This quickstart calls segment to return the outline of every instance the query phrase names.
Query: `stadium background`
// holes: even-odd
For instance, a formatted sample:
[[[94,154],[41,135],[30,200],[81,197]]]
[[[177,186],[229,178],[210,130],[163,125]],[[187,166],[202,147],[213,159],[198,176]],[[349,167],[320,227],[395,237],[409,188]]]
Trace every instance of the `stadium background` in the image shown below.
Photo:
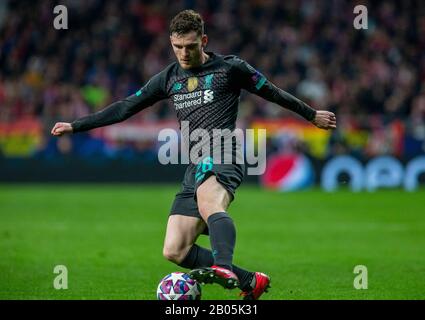
[[[251,235],[242,233],[244,229],[254,233],[258,217],[252,209],[260,203],[269,221],[262,227],[270,232],[269,259],[275,263],[275,272],[291,277],[289,266],[303,271],[294,278],[309,289],[299,289],[299,282],[290,291],[284,278],[280,292],[271,293],[270,298],[424,298],[424,286],[413,277],[396,289],[384,285],[368,296],[352,290],[352,266],[363,260],[384,263],[389,256],[399,258],[381,281],[386,284],[406,274],[423,279],[423,251],[424,245],[423,190],[407,194],[406,173],[414,160],[417,170],[413,180],[424,182],[425,121],[425,5],[420,1],[279,1],[114,1],[108,0],[28,1],[2,0],[0,4],[0,208],[2,242],[0,296],[24,298],[64,298],[50,287],[51,269],[32,273],[34,262],[44,261],[43,268],[58,260],[61,252],[76,265],[91,261],[90,272],[96,273],[106,259],[108,266],[122,267],[124,258],[130,263],[114,283],[98,292],[85,282],[85,290],[68,293],[67,298],[150,298],[148,289],[139,294],[128,278],[138,278],[137,269],[150,270],[143,280],[154,283],[165,273],[173,270],[171,265],[161,261],[160,245],[168,209],[183,174],[184,166],[161,166],[157,161],[158,133],[164,127],[178,128],[174,112],[167,102],[161,102],[122,123],[59,139],[51,136],[50,131],[56,121],[70,121],[100,109],[112,102],[134,93],[152,76],[174,60],[168,37],[168,23],[175,14],[186,7],[202,12],[210,41],[207,49],[222,54],[236,54],[252,64],[278,86],[318,108],[336,112],[339,128],[333,132],[318,130],[295,115],[254,95],[242,94],[238,122],[238,128],[267,128],[268,176],[248,176],[232,209],[241,229],[239,258],[249,266],[256,257],[247,246]],[[325,194],[319,188],[288,194],[264,190],[259,185],[267,183],[269,187],[296,190],[322,184],[326,165],[341,156],[345,168],[353,163],[362,168],[359,190],[374,190],[381,186],[396,188],[372,193],[351,194],[346,188],[334,194]],[[334,258],[336,238],[342,246],[337,250],[348,278],[343,291],[321,290],[320,285],[329,285],[329,279],[320,279],[313,288],[308,287],[314,270],[335,274],[323,265],[309,268],[301,253],[315,252],[321,263]],[[368,7],[368,30],[353,29],[353,9],[358,3]],[[55,30],[53,8],[60,3],[68,8],[68,30]],[[150,262],[141,261],[140,247],[147,239],[141,241],[139,231],[157,239],[158,246],[149,251]],[[355,189],[354,178],[342,173],[336,176],[338,184]],[[377,159],[389,159],[382,169],[371,174],[367,165]],[[64,240],[67,236],[83,254],[74,262],[72,246]],[[299,252],[289,247],[301,237],[307,246]],[[137,182],[143,185],[99,185],[107,182]],[[211,298],[231,297],[213,288]],[[127,235],[125,218],[141,229],[130,227]],[[311,241],[316,237],[320,238],[318,252]],[[83,237],[90,245],[78,244],[76,237]],[[109,232],[116,235],[117,243],[107,238]],[[97,183],[70,185],[51,182]],[[276,251],[283,252],[285,262],[278,259]],[[375,242],[374,250],[367,251],[369,241]],[[37,288],[26,288],[23,283],[35,283]],[[24,184],[50,181],[45,185]],[[91,250],[95,250],[97,259],[92,260]],[[391,250],[381,242],[394,245]],[[111,252],[120,253],[112,259]],[[156,270],[150,264],[160,264]]]

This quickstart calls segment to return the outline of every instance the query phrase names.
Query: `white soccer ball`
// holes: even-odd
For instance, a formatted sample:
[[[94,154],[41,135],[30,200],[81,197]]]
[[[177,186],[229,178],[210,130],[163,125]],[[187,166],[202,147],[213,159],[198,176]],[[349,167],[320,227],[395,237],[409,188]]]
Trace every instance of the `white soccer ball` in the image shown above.
[[[201,287],[196,280],[192,279],[188,274],[181,272],[173,272],[164,277],[160,282],[157,289],[157,300],[201,300]]]

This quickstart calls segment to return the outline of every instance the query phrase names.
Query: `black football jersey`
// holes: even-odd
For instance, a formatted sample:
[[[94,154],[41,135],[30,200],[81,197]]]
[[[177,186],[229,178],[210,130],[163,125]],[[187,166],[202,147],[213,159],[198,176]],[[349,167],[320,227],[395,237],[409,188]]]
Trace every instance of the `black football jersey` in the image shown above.
[[[290,110],[300,115],[309,121],[314,119],[316,111],[300,100],[274,85],[260,72],[243,60],[233,55],[223,56],[207,51],[209,58],[205,63],[198,67],[187,70],[181,68],[178,62],[172,63],[162,71],[154,76],[139,90],[134,94],[122,100],[116,102],[98,112],[74,121],[72,125],[74,132],[84,131],[122,121],[163,99],[170,99],[182,128],[182,135],[188,137],[199,129],[199,139],[201,139],[202,132],[210,134],[211,142],[214,129],[227,129],[231,132],[235,129],[241,90],[244,89]]]

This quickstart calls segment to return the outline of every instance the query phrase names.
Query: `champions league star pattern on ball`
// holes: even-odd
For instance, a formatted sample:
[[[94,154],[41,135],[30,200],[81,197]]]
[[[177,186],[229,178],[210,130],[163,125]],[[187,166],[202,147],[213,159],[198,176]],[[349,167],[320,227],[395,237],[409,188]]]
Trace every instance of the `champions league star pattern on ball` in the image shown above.
[[[188,274],[181,272],[174,272],[164,277],[160,282],[157,289],[157,300],[201,300],[201,287],[196,280],[193,280]]]

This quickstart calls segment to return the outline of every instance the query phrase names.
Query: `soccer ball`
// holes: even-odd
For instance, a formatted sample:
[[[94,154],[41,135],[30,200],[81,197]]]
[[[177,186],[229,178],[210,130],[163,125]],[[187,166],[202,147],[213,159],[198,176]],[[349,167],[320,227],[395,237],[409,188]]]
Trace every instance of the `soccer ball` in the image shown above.
[[[181,272],[173,272],[164,277],[160,282],[157,289],[157,300],[200,300],[201,296],[201,287],[196,280],[192,279],[188,274]]]

